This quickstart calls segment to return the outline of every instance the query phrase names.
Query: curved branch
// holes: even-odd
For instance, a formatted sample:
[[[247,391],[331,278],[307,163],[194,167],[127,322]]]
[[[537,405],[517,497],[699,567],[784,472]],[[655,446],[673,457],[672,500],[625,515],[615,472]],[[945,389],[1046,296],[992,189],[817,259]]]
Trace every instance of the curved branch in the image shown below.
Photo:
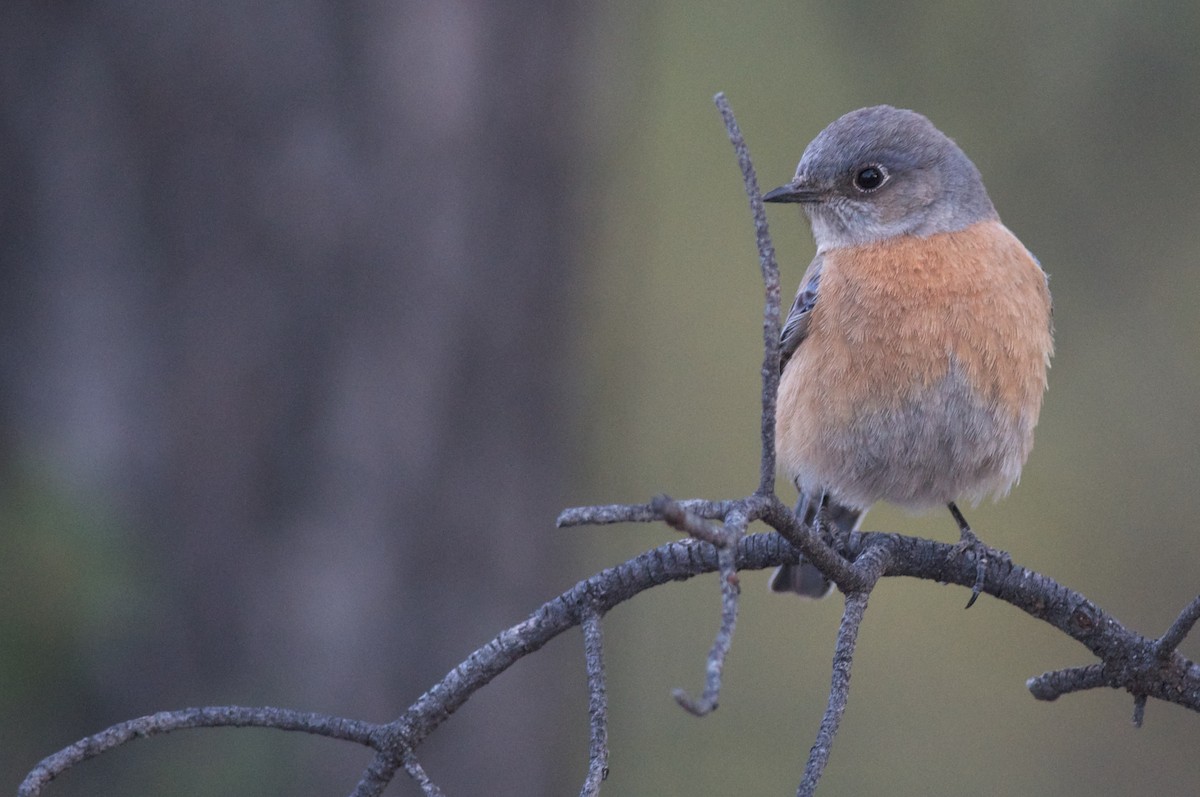
[[[79,741],[42,760],[26,777],[18,789],[19,797],[30,797],[39,793],[46,784],[73,766],[136,739],[187,729],[209,727],[257,727],[309,733],[371,746],[380,725],[315,713],[300,712],[284,708],[225,706],[194,708],[160,712],[120,723]]]
[[[31,797],[68,767],[139,737],[192,727],[251,726],[308,732],[368,745],[380,751],[355,794],[378,794],[403,765],[408,754],[476,692],[503,671],[565,631],[580,624],[588,606],[602,613],[652,587],[719,570],[719,551],[710,544],[688,538],[662,545],[586,579],[542,606],[522,622],[506,630],[471,655],[422,696],[401,717],[386,726],[283,709],[230,707],[204,708],[156,714],[116,725],[48,757],[28,775],[18,794]],[[1175,652],[1165,663],[1150,653],[1155,643],[1129,630],[1081,594],[1011,562],[990,560],[982,590],[1065,632],[1105,661],[1154,660],[1152,669],[1114,668],[1109,679],[1084,686],[1114,686],[1200,711],[1200,667]],[[906,576],[971,588],[976,578],[974,563],[962,557],[951,557],[952,544],[894,534],[863,533],[851,535],[847,543],[850,557],[859,557],[872,548],[887,547],[890,557],[883,576]],[[763,569],[798,561],[797,549],[777,534],[749,534],[736,542],[734,566],[738,571]],[[1036,698],[1053,699],[1032,687]]]
[[[674,690],[673,696],[682,708],[695,716],[703,716],[717,709],[725,660],[731,648],[740,604],[740,579],[737,572],[735,557],[735,545],[745,531],[748,521],[740,512],[732,511],[727,518],[725,527],[710,541],[717,546],[719,578],[722,600],[721,621],[707,660],[705,686],[700,700],[690,698],[682,688]],[[694,532],[693,537],[705,539]]]

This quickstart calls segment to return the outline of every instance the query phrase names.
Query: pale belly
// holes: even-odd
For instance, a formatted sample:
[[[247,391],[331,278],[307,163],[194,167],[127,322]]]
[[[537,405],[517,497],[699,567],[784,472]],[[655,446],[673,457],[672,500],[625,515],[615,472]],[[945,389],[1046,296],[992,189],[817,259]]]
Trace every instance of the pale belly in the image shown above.
[[[782,376],[780,393],[791,391],[792,416],[779,416],[777,427],[777,446],[780,465],[803,493],[818,494],[824,490],[842,504],[863,509],[880,500],[917,510],[958,500],[975,500],[1007,492],[1018,477],[1031,447],[1036,416],[1014,414],[997,403],[977,400],[960,370],[952,362],[939,380],[901,395],[887,395],[869,384],[860,384],[858,396],[839,404],[828,400],[828,391],[808,378],[802,363],[793,363]]]

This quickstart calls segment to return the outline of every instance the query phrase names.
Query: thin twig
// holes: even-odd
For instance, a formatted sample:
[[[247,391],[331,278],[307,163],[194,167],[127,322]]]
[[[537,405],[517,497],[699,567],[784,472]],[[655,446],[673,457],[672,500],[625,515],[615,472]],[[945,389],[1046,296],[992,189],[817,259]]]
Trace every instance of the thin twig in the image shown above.
[[[1147,696],[1143,694],[1135,695],[1134,704],[1134,708],[1132,718],[1132,724],[1137,728],[1141,728],[1143,725],[1147,700]]]
[[[656,513],[660,515],[664,521],[677,530],[694,538],[719,547],[728,547],[731,543],[736,543],[736,535],[732,534],[724,527],[711,525],[702,518],[690,511],[682,504],[665,495],[661,495],[653,499],[650,505]]]
[[[802,553],[805,559],[821,570],[825,577],[832,581],[845,593],[863,589],[860,572],[837,551],[827,544],[814,529],[806,526],[797,518],[793,510],[775,496],[770,496],[770,502],[760,518],[777,531]]]
[[[1167,631],[1157,640],[1150,641],[1133,634],[1118,655],[1106,653],[1109,644],[1099,651],[1091,645],[1103,663],[1063,669],[1047,673],[1028,680],[1026,685],[1037,699],[1051,701],[1067,693],[1102,687],[1125,688],[1134,695],[1133,725],[1141,728],[1151,687],[1161,687],[1155,696],[1162,697],[1162,691],[1172,693],[1181,691],[1176,683],[1185,680],[1195,667],[1189,662],[1183,667],[1171,660],[1176,649],[1200,617],[1200,596],[1183,609]],[[1090,633],[1091,629],[1108,625],[1094,617],[1094,610],[1080,614],[1086,619],[1084,631]]]
[[[717,547],[718,567],[722,599],[721,622],[706,662],[706,676],[704,689],[700,700],[691,699],[682,688],[674,690],[672,694],[681,707],[696,716],[704,716],[717,708],[725,660],[731,648],[740,604],[740,581],[736,567],[736,544],[744,532],[747,523],[745,516],[732,512],[726,522],[727,541]]]
[[[1045,673],[1027,680],[1026,685],[1033,696],[1039,700],[1052,701],[1063,695],[1079,691],[1111,685],[1102,664],[1092,664],[1084,666],[1062,669]]]
[[[608,776],[607,709],[606,680],[603,649],[601,614],[590,606],[583,611],[582,623],[589,695],[589,718],[590,722],[589,763],[588,774],[580,793],[581,797],[594,797],[600,793],[601,784]]]
[[[872,589],[885,570],[891,555],[888,549],[881,546],[869,550],[861,557],[857,566],[861,571],[866,588],[846,594],[844,611],[837,638],[833,660],[830,692],[827,708],[822,720],[797,792],[798,797],[812,797],[827,763],[834,739],[839,729],[841,719],[848,701],[851,672],[857,637]]]
[[[576,507],[566,509],[561,512],[556,521],[556,525],[561,528],[589,525],[601,525],[636,522],[645,523],[663,521],[662,511],[656,510],[653,503],[629,505],[618,504]],[[699,517],[707,519],[722,519],[733,507],[743,503],[736,501],[711,501],[700,499],[687,499],[674,502],[685,510]]]
[[[384,751],[380,750],[374,757],[363,773],[350,797],[377,797],[381,795],[394,778],[404,759],[405,752],[392,750]]]
[[[1200,596],[1197,596],[1179,615],[1171,626],[1155,644],[1156,652],[1159,658],[1165,660],[1174,651],[1187,635],[1200,617]]]
[[[828,760],[833,740],[838,730],[848,699],[848,690],[857,632],[864,614],[869,596],[869,592],[854,592],[846,595],[844,612],[836,642],[828,704],[820,725],[815,742],[811,748],[807,764],[797,793],[798,797],[809,797],[814,794]]]
[[[148,737],[185,729],[208,727],[262,727],[304,732],[370,745],[379,725],[317,713],[300,712],[285,708],[265,707],[219,706],[160,712],[120,723],[79,741],[42,760],[26,777],[18,789],[19,797],[31,797],[40,793],[42,787],[74,765],[139,738]]]
[[[780,275],[754,168],[745,141],[724,93],[718,93],[714,98],[737,156],[755,225],[756,239],[765,293],[763,324],[764,352],[762,367],[761,460],[758,495],[773,495],[776,465],[775,438],[776,404],[780,372],[781,298]]]
[[[420,786],[425,797],[445,797],[442,791],[429,777],[413,752],[410,751],[403,756],[403,765],[405,770]]]

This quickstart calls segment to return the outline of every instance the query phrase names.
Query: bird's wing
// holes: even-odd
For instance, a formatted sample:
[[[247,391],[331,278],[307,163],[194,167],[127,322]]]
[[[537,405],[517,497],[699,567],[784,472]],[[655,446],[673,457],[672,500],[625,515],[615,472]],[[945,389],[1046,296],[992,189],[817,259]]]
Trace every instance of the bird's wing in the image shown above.
[[[822,257],[819,253],[814,259],[807,270],[790,311],[783,325],[781,333],[781,354],[780,367],[781,371],[806,337],[811,313],[817,302],[822,266]]]

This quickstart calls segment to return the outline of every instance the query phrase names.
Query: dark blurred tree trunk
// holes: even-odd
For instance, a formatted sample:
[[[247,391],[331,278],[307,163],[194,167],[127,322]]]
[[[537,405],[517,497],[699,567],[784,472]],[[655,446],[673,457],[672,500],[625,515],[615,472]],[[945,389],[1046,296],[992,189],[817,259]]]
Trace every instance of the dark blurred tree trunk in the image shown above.
[[[94,647],[96,722],[187,704],[272,702],[381,720],[394,715],[469,651],[570,582],[552,526],[569,461],[564,406],[571,388],[573,202],[583,145],[577,123],[584,6],[525,2],[166,4],[141,0],[112,4],[14,2],[0,13],[2,217],[0,223],[1,438],[13,463],[34,463],[62,491],[99,500],[120,519],[139,578],[109,637],[129,644]],[[561,772],[582,773],[585,745],[563,740],[562,725],[585,732],[586,714],[559,665],[577,652],[564,649],[489,688],[483,708],[471,704],[432,741],[426,768],[452,794],[562,794]],[[306,745],[304,759],[279,792],[345,793],[364,754]],[[58,728],[55,745],[97,727]]]

